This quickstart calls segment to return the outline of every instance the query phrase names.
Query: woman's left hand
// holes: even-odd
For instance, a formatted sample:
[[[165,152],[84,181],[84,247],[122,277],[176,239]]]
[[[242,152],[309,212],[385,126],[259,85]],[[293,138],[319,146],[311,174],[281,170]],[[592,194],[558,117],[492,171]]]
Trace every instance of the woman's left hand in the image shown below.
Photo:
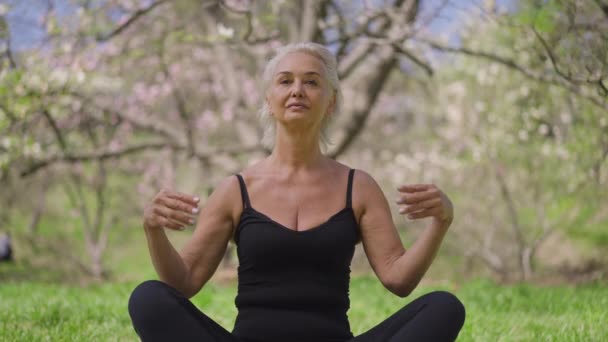
[[[441,223],[449,225],[453,219],[453,206],[448,196],[433,184],[414,184],[410,185],[402,185],[397,188],[400,194],[396,202],[399,206],[399,214],[406,214],[409,219],[419,219],[429,217],[439,220]]]

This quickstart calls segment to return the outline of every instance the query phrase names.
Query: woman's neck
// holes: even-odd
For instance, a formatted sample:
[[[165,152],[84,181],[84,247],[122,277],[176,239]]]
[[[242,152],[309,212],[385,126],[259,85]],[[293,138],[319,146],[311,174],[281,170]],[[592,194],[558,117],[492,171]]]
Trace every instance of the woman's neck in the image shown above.
[[[309,170],[317,168],[323,164],[324,157],[320,149],[318,136],[302,135],[297,136],[279,133],[276,136],[274,148],[269,158],[270,164],[274,170],[280,170],[290,174],[295,173],[301,170]]]

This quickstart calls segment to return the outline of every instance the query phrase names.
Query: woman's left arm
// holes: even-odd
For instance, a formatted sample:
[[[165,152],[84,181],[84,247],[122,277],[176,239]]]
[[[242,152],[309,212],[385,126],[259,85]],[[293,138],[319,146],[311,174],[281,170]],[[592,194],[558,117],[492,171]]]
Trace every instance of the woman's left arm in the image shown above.
[[[393,221],[387,200],[379,186],[371,176],[364,172],[358,172],[358,177],[355,176],[354,205],[360,208],[359,224],[361,229],[363,246],[372,268],[385,287],[398,296],[405,297],[413,291],[431,264],[437,252],[445,234],[453,219],[453,207],[451,201],[442,191],[432,184],[403,185],[398,188],[399,194],[396,200],[400,207],[399,213],[403,215],[407,214],[409,219],[422,219],[428,217],[432,219],[429,225],[408,250],[404,248]]]

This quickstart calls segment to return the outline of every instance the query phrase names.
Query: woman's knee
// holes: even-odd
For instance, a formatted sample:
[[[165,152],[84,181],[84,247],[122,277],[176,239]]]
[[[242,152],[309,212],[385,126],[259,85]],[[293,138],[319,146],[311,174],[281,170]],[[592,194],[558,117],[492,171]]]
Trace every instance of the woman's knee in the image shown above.
[[[179,293],[163,282],[156,280],[148,280],[138,285],[133,291],[130,296],[128,304],[128,311],[133,321],[148,321],[153,318],[159,315],[170,312],[171,306],[177,305],[177,302]]]
[[[461,326],[464,322],[466,314],[464,305],[455,295],[449,292],[445,291],[436,291],[430,293],[426,295],[428,304],[435,306],[440,311],[444,313],[452,320],[452,319],[462,323],[460,323]]]

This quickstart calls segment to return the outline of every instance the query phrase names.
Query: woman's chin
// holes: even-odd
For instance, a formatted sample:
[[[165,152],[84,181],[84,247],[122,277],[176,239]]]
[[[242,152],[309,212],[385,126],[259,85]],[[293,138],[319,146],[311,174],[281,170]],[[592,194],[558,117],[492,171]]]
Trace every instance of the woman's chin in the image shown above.
[[[307,130],[312,128],[317,120],[309,113],[298,112],[296,113],[285,113],[285,115],[279,119],[277,123],[279,123],[285,127],[302,129],[303,127]]]
[[[285,112],[284,117],[285,120],[299,120],[297,121],[304,120],[309,120],[314,117],[314,114],[309,111],[298,110],[296,111],[289,111]]]

